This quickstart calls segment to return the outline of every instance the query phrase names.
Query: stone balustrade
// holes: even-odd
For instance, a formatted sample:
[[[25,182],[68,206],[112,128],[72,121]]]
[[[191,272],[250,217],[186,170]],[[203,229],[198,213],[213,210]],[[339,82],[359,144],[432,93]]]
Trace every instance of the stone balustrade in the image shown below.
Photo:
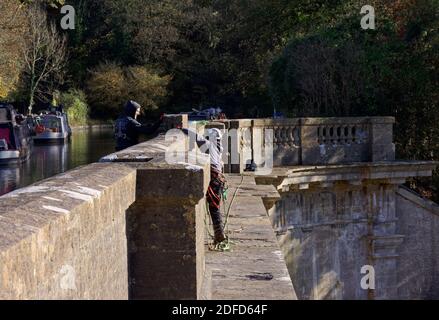
[[[229,153],[225,160],[227,172],[240,173],[253,163],[258,167],[267,167],[267,162],[272,161],[272,167],[303,165],[336,164],[342,164],[358,162],[368,162],[391,161],[395,160],[395,147],[393,143],[393,125],[395,121],[393,117],[360,117],[356,118],[316,118],[233,120],[222,121],[228,132],[228,139],[225,139],[224,144]]]

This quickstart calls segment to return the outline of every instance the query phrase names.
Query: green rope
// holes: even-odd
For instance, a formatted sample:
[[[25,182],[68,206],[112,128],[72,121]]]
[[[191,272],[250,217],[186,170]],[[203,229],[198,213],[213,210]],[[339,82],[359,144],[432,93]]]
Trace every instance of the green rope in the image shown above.
[[[226,216],[224,225],[224,229],[226,229],[228,224],[228,221],[230,213],[232,207],[237,194],[240,189],[242,185],[244,180],[244,176],[242,174],[241,179],[241,181],[237,188],[236,189],[232,197],[232,199],[228,208]]]
[[[232,243],[227,237],[227,239],[221,242],[216,244],[212,250],[214,251],[225,252],[230,252],[232,251],[231,244]]]

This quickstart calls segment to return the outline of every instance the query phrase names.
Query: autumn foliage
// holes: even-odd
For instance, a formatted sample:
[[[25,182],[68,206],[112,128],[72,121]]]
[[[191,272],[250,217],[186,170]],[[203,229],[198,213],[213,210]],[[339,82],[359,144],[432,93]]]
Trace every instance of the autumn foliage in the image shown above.
[[[104,62],[90,72],[90,77],[87,83],[87,90],[90,102],[96,107],[95,112],[100,114],[104,117],[113,117],[121,112],[121,107],[126,101],[131,99],[137,101],[146,109],[157,109],[160,102],[161,102],[167,97],[167,87],[171,79],[170,76],[161,76],[150,69],[142,66],[134,66],[124,67],[114,63],[108,62]]]

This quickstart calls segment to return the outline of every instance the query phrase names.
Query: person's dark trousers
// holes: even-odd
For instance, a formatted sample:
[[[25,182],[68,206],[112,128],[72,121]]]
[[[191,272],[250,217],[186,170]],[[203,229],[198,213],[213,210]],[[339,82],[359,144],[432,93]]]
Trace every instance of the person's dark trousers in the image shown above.
[[[209,205],[209,208],[212,221],[214,230],[215,242],[220,242],[225,240],[223,225],[221,214],[220,210],[216,208]]]
[[[213,225],[215,238],[216,244],[225,240],[224,229],[220,208],[222,195],[224,188],[225,183],[225,179],[223,174],[213,170],[211,172],[211,180],[206,195],[209,206],[209,209]]]

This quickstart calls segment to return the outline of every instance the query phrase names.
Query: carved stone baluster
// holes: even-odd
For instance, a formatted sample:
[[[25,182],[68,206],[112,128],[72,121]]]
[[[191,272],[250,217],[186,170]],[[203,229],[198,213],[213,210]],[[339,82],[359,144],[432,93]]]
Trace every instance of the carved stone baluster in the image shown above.
[[[282,140],[282,144],[284,147],[288,147],[288,140],[287,131],[287,127],[282,127],[281,132]]]
[[[344,135],[345,143],[349,145],[352,144],[352,141],[351,128],[348,124],[346,127],[345,125],[344,131]]]
[[[289,126],[291,127],[288,127],[288,145],[291,147],[293,147],[295,144],[294,132],[295,128],[293,126]]]
[[[279,126],[277,129],[278,135],[278,147],[281,147],[283,144],[282,127]]]
[[[335,134],[335,130],[334,126],[332,126],[329,128],[330,144],[334,145],[332,144],[334,144],[334,139],[336,132]]]
[[[362,130],[364,134],[363,137],[364,135],[363,139],[363,143],[368,143],[369,131],[369,127],[370,126],[362,124],[364,125],[362,125]]]
[[[356,143],[358,144],[362,144],[363,142],[364,137],[363,136],[363,127],[358,125],[355,126]]]
[[[336,128],[336,140],[337,144],[342,145],[344,145],[345,142],[343,138],[343,125],[342,127],[341,125]]]
[[[294,144],[296,147],[300,147],[301,143],[300,138],[300,131],[301,131],[300,127],[294,127]]]

